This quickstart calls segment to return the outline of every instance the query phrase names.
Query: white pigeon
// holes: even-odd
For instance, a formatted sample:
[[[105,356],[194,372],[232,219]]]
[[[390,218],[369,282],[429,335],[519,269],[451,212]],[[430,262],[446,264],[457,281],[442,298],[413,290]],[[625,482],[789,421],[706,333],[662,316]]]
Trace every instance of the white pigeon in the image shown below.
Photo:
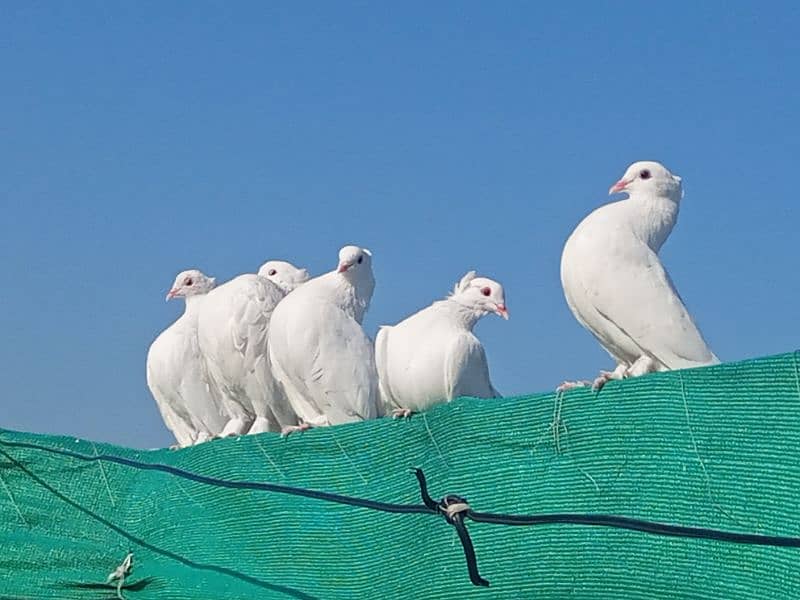
[[[618,363],[613,372],[603,371],[593,384],[598,390],[606,381],[653,372],[715,364],[719,362],[706,343],[658,257],[658,252],[676,223],[683,193],[681,179],[656,162],[642,161],[631,165],[620,180],[610,188],[609,194],[627,192],[628,198],[602,206],[591,213],[578,225],[565,244],[561,262],[561,279],[567,302],[575,317],[600,343]],[[561,390],[586,384],[590,382],[563,382]]]
[[[308,270],[299,268],[289,262],[277,260],[270,260],[263,264],[258,271],[258,275],[271,281],[279,287],[287,294],[295,289],[295,288],[309,280]]]
[[[210,384],[205,362],[199,350],[197,336],[197,320],[199,309],[208,292],[214,288],[215,280],[198,270],[189,270],[179,273],[167,296],[167,300],[180,297],[185,298],[185,311],[173,324],[159,335],[149,348],[146,365],[147,383],[156,401],[166,425],[174,434],[179,445],[183,447],[208,440],[222,431],[226,421],[219,400]]]
[[[484,347],[472,331],[478,319],[493,312],[508,320],[508,314],[502,285],[490,279],[476,276],[475,271],[469,271],[456,285],[450,296],[431,305],[393,326],[381,326],[375,341],[375,352],[381,398],[387,412],[392,411],[394,416],[409,416],[413,412],[423,411],[436,404],[462,396],[485,398],[501,397],[491,383]]]
[[[340,250],[338,269],[313,279],[294,290],[274,310],[269,335],[269,352],[274,374],[284,389],[291,404],[301,421],[301,427],[285,427],[284,433],[315,426],[333,425],[376,418],[380,413],[373,344],[360,326],[369,304],[375,284],[371,266],[371,252],[355,246],[346,246]]]
[[[222,432],[222,436],[278,431],[283,427],[297,422],[294,414],[272,375],[268,357],[267,342],[271,316],[275,308],[284,296],[284,292],[273,283],[255,274],[243,274],[221,285],[208,294],[199,314],[198,335],[201,350],[206,359],[211,376],[216,385],[229,421]]]

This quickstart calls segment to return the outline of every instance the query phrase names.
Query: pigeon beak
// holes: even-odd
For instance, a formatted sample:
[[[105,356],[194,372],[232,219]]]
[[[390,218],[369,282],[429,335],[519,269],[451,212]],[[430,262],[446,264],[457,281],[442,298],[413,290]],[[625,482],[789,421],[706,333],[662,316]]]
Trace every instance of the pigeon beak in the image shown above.
[[[352,263],[340,263],[337,269],[337,273],[343,273],[347,271],[352,265]]]
[[[609,195],[610,195],[624,191],[630,182],[629,180],[621,179],[613,185],[609,190]]]
[[[173,288],[168,292],[166,296],[165,301],[168,301],[176,297],[179,291],[178,289]]]
[[[506,320],[510,319],[509,318],[509,313],[505,305],[501,304],[496,306],[495,312],[500,316]]]

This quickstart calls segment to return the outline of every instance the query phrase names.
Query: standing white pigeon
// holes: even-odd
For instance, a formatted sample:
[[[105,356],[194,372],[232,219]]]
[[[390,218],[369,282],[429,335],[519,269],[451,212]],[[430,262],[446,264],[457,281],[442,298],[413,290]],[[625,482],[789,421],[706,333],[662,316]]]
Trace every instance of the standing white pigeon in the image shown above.
[[[681,179],[656,162],[642,161],[631,165],[620,180],[610,188],[609,193],[627,192],[630,197],[598,208],[581,222],[566,242],[561,259],[561,279],[568,305],[579,322],[596,337],[618,364],[613,372],[603,371],[593,383],[597,390],[608,380],[641,375],[645,373],[715,364],[720,362],[707,345],[658,257],[658,253],[677,220],[682,193]],[[558,389],[570,389],[590,382],[564,382]]]
[[[222,431],[226,421],[219,400],[210,384],[205,362],[199,350],[197,336],[197,318],[200,305],[206,298],[206,294],[214,288],[215,281],[198,270],[188,270],[179,273],[167,296],[167,300],[179,297],[185,298],[185,311],[173,324],[159,335],[149,348],[146,365],[147,383],[156,401],[166,425],[173,432],[179,445],[183,447],[208,440]]]
[[[381,326],[376,338],[375,349],[381,397],[387,411],[393,411],[394,416],[408,416],[413,412],[423,411],[436,404],[462,396],[485,398],[501,397],[490,381],[487,359],[482,344],[472,331],[478,319],[493,312],[508,320],[508,314],[502,285],[490,279],[476,276],[475,271],[469,271],[456,285],[451,296],[436,302],[394,326]]]
[[[279,287],[287,294],[295,289],[295,288],[309,280],[308,270],[299,268],[289,262],[277,260],[271,260],[263,264],[258,271],[258,275],[271,281]]]
[[[332,425],[375,418],[380,415],[373,344],[360,326],[369,304],[375,284],[371,266],[371,252],[353,245],[340,249],[338,269],[313,279],[294,290],[275,308],[269,334],[269,353],[275,376],[283,387],[292,406],[302,422],[302,426],[285,428],[284,433],[314,426]]]
[[[282,427],[296,423],[296,418],[280,388],[273,378],[268,358],[267,343],[270,321],[273,311],[284,296],[284,292],[271,282],[255,274],[243,274],[210,291],[201,308],[198,321],[198,336],[201,350],[206,359],[210,373],[219,393],[229,420],[222,432],[222,436],[269,431],[280,431]]]

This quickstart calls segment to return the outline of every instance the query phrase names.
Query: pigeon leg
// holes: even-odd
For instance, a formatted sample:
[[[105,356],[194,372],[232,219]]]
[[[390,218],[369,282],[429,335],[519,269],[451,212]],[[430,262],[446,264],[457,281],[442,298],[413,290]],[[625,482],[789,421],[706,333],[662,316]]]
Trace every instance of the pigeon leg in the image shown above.
[[[413,413],[413,411],[407,408],[395,408],[392,412],[392,419],[404,418],[405,419],[410,418]]]
[[[212,438],[207,432],[203,431],[199,432],[196,438],[193,443],[193,445],[204,443],[211,440]]]
[[[257,417],[250,428],[247,433],[248,435],[261,433],[271,431],[273,430],[270,422],[267,418],[263,417]]]
[[[626,376],[628,367],[624,364],[620,364],[612,371],[601,371],[599,375],[592,384],[592,389],[595,391],[600,391],[607,381],[623,379]]]
[[[286,437],[292,433],[305,431],[313,427],[308,423],[304,422],[298,425],[292,425],[286,426],[281,429],[281,437]]]
[[[238,418],[234,418],[227,423],[220,434],[220,437],[224,437],[244,435],[248,428],[249,423],[247,423],[244,419]]]
[[[572,389],[584,387],[591,386],[593,382],[586,380],[580,380],[576,381],[564,381],[556,388],[556,392],[564,392]]]
[[[658,371],[658,363],[648,356],[644,355],[637,359],[626,371],[625,376],[628,377],[636,377],[653,372]]]

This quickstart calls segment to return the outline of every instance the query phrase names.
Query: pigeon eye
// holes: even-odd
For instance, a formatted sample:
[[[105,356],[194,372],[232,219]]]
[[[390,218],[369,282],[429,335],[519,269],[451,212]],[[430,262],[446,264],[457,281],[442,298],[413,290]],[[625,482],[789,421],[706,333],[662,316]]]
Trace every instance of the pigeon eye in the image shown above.
[[[481,289],[481,293],[485,296],[487,296],[487,297],[491,295],[491,290],[489,287],[485,287]]]
[[[190,286],[194,283],[193,282],[192,278],[188,278],[184,280],[184,285],[189,286]]]
[[[640,178],[645,180],[651,178],[651,173],[649,170],[645,169],[640,172]]]
[[[276,269],[270,269],[268,272],[268,276],[275,276],[277,272]]]
[[[360,264],[362,264],[363,260],[363,256],[359,256],[358,260],[357,258],[357,263]]]

